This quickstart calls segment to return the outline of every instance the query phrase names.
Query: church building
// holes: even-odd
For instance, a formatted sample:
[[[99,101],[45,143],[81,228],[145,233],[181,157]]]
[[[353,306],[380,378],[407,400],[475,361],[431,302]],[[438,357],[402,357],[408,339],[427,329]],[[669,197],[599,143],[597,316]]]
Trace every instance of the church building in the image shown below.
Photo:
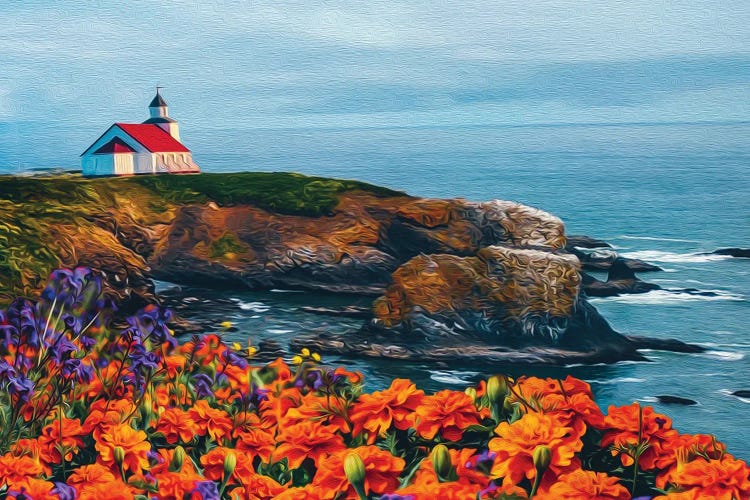
[[[196,173],[200,171],[198,165],[193,162],[190,150],[181,143],[177,121],[168,116],[167,105],[161,94],[158,86],[157,93],[149,105],[150,118],[139,124],[116,123],[111,126],[80,155],[83,174],[87,176],[168,173]]]

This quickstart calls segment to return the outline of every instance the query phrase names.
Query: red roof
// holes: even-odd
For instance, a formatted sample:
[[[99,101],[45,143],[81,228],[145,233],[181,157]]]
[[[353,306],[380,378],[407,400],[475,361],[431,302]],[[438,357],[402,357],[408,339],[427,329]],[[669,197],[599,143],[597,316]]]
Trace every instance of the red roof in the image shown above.
[[[136,151],[119,138],[115,137],[104,145],[95,151],[94,154],[126,153],[131,153]]]
[[[187,148],[156,124],[134,124],[116,123],[116,125],[151,152],[190,152]]]

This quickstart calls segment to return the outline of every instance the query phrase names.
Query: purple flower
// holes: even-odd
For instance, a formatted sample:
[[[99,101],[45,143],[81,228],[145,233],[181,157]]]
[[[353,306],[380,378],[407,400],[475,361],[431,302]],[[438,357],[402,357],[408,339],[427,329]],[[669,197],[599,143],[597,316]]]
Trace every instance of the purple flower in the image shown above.
[[[82,363],[80,359],[73,358],[65,361],[62,366],[61,372],[63,376],[67,378],[71,377],[75,377],[76,381],[80,383],[89,383],[93,378],[93,369],[89,366]]]
[[[208,375],[204,373],[200,373],[193,376],[192,380],[193,380],[195,390],[197,397],[201,398],[205,398],[213,396],[212,388],[214,383],[212,378]]]
[[[54,344],[50,345],[50,350],[55,361],[59,364],[65,359],[70,357],[70,354],[79,350],[64,334],[60,334],[55,340]]]
[[[226,363],[237,367],[243,369],[247,368],[248,364],[247,359],[238,354],[234,351],[230,349],[223,352],[223,359]]]
[[[217,486],[214,481],[200,481],[196,483],[194,488],[191,492],[191,494],[197,493],[201,495],[201,500],[219,500],[219,494]]]
[[[483,473],[488,475],[492,467],[495,457],[496,459],[497,453],[486,450],[481,453],[473,456],[469,458],[465,465],[466,469],[475,469]]]
[[[60,482],[55,482],[55,486],[51,492],[57,494],[60,500],[75,500],[77,496],[77,492],[74,488],[64,483]]]
[[[410,494],[406,495],[402,495],[395,493],[391,493],[393,494],[386,494],[379,497],[379,500],[416,500],[416,496]]]
[[[7,389],[11,396],[16,396],[22,403],[28,403],[34,391],[34,383],[22,374],[18,374],[17,376],[12,376],[8,377],[8,382]]]

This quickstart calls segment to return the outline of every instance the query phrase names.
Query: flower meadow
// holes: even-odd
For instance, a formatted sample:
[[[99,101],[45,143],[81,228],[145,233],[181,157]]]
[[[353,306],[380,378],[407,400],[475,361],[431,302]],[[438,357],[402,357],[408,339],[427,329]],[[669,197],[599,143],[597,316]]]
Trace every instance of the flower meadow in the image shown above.
[[[215,333],[177,342],[169,328],[170,312],[151,306],[124,320],[115,320],[115,304],[101,297],[100,277],[86,269],[56,270],[38,300],[16,299],[0,316],[0,496],[22,499],[116,499],[120,498],[211,499],[505,499],[750,498],[750,469],[712,436],[679,434],[670,419],[636,403],[601,411],[587,383],[570,377],[564,380],[494,376],[463,392],[448,390],[427,395],[408,380],[395,379],[387,389],[366,394],[361,374],[325,366],[318,355],[305,349],[289,362],[254,363],[252,346],[228,345]]]

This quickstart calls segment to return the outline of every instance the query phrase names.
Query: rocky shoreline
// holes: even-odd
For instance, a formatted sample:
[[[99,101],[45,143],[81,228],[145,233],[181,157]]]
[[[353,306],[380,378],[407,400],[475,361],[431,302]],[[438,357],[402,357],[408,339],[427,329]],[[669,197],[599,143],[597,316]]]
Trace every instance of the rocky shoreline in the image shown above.
[[[37,239],[25,245],[46,248],[49,265],[59,267],[89,266],[103,273],[107,292],[126,305],[125,312],[159,300],[153,285],[153,279],[206,287],[266,290],[276,288],[373,296],[373,309],[342,311],[363,318],[363,328],[346,336],[307,336],[292,342],[322,351],[396,359],[453,360],[480,363],[591,363],[646,359],[637,350],[644,348],[694,352],[701,349],[678,341],[630,338],[615,332],[586,298],[625,293],[642,293],[659,287],[639,280],[634,273],[654,271],[658,268],[642,261],[620,258],[603,241],[583,236],[566,236],[562,220],[542,210],[507,201],[476,202],[418,198],[361,183],[308,177],[292,174],[205,174],[179,177],[86,179],[70,175],[27,179],[21,187],[11,177],[0,178],[7,189],[0,190],[0,215],[21,233],[32,209],[37,231],[23,236]],[[29,266],[37,275],[14,276],[12,266],[0,267],[0,277],[12,285],[5,293],[32,292],[36,283],[43,283],[45,266]],[[589,272],[608,271],[607,281],[597,280]]]

